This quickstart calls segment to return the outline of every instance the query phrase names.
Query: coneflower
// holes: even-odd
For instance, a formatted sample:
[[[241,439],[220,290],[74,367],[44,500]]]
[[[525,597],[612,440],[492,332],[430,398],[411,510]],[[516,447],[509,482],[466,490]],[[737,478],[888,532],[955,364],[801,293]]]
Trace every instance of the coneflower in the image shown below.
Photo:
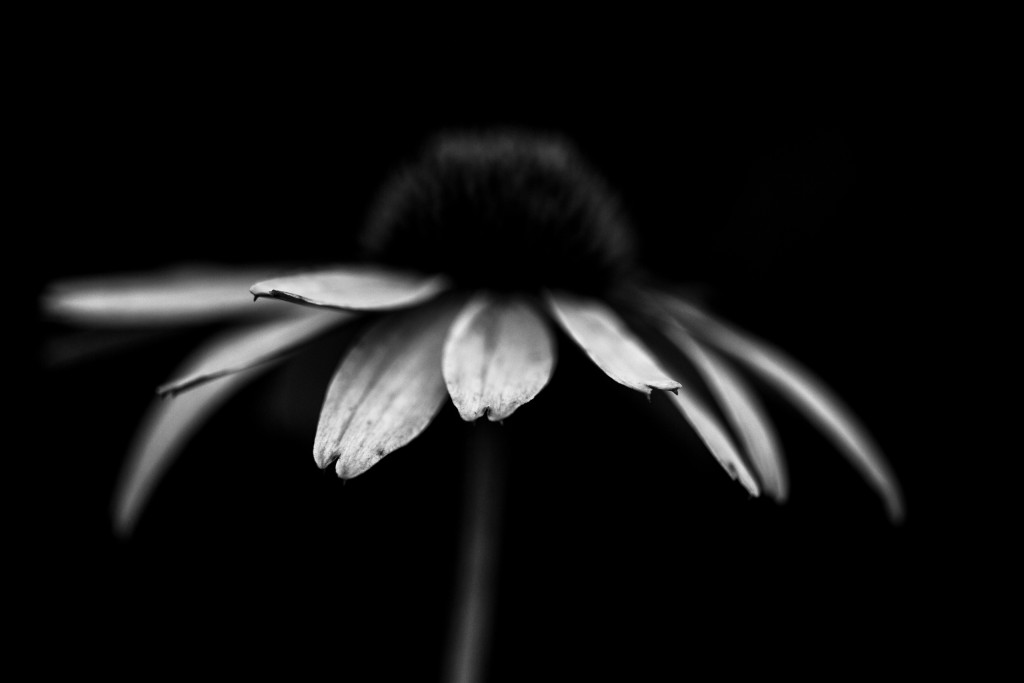
[[[782,352],[720,320],[675,289],[646,275],[635,259],[634,234],[618,200],[567,140],[512,130],[442,135],[430,143],[419,160],[398,172],[380,192],[361,238],[366,258],[361,262],[288,272],[183,270],[119,279],[102,278],[54,283],[45,296],[45,310],[64,321],[91,325],[154,322],[162,324],[232,316],[239,325],[198,350],[158,391],[168,398],[156,404],[139,431],[118,494],[116,520],[121,532],[130,531],[161,473],[208,415],[257,372],[341,325],[364,324],[329,382],[313,444],[315,461],[346,479],[356,477],[421,434],[450,399],[464,420],[511,421],[545,387],[557,367],[555,334],[564,333],[612,380],[641,393],[664,392],[722,467],[752,495],[784,500],[789,489],[782,454],[770,420],[746,378],[752,374],[784,396],[826,434],[881,495],[893,521],[902,517],[901,495],[885,461],[865,429],[826,385]],[[484,650],[500,476],[501,440],[491,429],[476,430],[476,491],[471,487],[452,676],[473,681]],[[251,304],[251,297],[276,301]]]

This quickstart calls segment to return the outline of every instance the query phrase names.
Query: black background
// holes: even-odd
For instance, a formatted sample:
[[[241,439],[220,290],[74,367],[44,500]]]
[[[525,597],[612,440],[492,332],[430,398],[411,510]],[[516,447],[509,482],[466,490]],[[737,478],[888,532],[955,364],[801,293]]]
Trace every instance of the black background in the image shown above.
[[[681,674],[708,663],[732,669],[915,666],[926,641],[956,624],[968,600],[957,581],[979,544],[961,520],[958,501],[977,498],[972,477],[958,475],[949,419],[936,407],[935,290],[949,291],[936,261],[935,203],[921,174],[941,157],[930,144],[931,126],[913,79],[902,69],[775,70],[753,61],[730,68],[685,60],[669,51],[626,61],[580,53],[554,61],[478,64],[469,54],[436,61],[380,55],[213,48],[139,39],[60,55],[32,103],[39,147],[29,171],[43,182],[29,238],[38,243],[32,288],[71,275],[140,270],[185,261],[240,263],[341,261],[353,254],[353,240],[374,189],[437,130],[510,124],[567,134],[619,192],[640,233],[644,263],[668,279],[705,285],[712,308],[788,351],[822,376],[858,413],[883,447],[903,487],[908,514],[902,527],[889,524],[879,499],[835,450],[782,401],[764,393],[783,440],[793,488],[786,506],[747,498],[682,427],[659,419],[659,407],[604,378],[563,338],[552,385],[501,428],[508,439],[508,478],[492,667],[494,681],[575,678],[613,671],[635,679]],[[27,534],[31,632],[60,631],[78,657],[117,669],[141,653],[150,667],[214,661],[230,670],[314,666],[381,679],[432,680],[441,668],[453,582],[467,429],[449,405],[421,437],[348,484],[316,468],[310,454],[320,397],[342,349],[322,344],[254,383],[211,420],[165,478],[130,541],[113,536],[109,508],[122,457],[153,390],[212,329],[183,332],[84,366],[43,371],[34,389],[43,424],[34,427],[30,517],[46,523]],[[65,329],[40,323],[32,340],[38,348]]]

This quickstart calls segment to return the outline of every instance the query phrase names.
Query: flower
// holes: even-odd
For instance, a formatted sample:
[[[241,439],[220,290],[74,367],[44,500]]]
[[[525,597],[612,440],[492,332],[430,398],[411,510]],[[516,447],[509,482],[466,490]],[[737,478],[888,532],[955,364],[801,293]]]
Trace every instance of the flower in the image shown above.
[[[399,172],[381,191],[362,236],[368,262],[286,272],[189,268],[152,275],[56,283],[45,296],[45,310],[64,321],[92,325],[164,325],[233,317],[240,325],[201,347],[157,393],[176,397],[157,403],[138,432],[118,497],[117,522],[123,532],[132,528],[149,493],[181,447],[213,409],[264,368],[341,325],[364,325],[329,382],[314,441],[314,456],[321,469],[332,465],[341,478],[356,477],[424,431],[449,399],[464,420],[505,421],[542,391],[556,367],[555,329],[567,334],[608,378],[641,393],[664,392],[726,471],[750,493],[784,500],[789,490],[782,455],[769,418],[746,377],[751,374],[786,397],[829,437],[882,496],[892,519],[900,519],[903,507],[896,482],[872,437],[826,385],[780,351],[722,321],[679,292],[645,275],[635,263],[632,232],[617,200],[566,140],[512,131],[438,137],[418,161]],[[283,303],[252,305],[246,294]]]

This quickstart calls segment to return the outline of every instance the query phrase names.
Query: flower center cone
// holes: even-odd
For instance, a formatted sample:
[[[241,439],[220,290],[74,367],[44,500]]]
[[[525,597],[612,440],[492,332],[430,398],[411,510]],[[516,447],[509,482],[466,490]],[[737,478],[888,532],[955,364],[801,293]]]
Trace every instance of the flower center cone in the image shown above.
[[[448,274],[460,287],[521,291],[549,287],[588,293],[600,293],[634,262],[633,232],[617,200],[600,177],[586,165],[572,146],[557,138],[505,131],[485,134],[441,136],[428,146],[420,159],[399,171],[385,186],[372,209],[361,242],[370,258],[400,267]]]

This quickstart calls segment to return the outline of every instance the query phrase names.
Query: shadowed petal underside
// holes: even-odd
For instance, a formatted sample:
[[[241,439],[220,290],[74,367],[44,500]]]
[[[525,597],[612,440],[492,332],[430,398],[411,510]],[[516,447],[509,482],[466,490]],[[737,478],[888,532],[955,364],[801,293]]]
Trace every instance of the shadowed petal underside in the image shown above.
[[[345,323],[354,318],[353,314],[331,309],[316,310],[289,306],[293,313],[262,324],[252,329],[252,333],[236,339],[231,346],[210,354],[187,373],[178,375],[172,380],[157,389],[159,395],[174,395],[216,378],[232,374],[281,357],[327,330]]]
[[[69,323],[94,326],[137,327],[200,324],[227,317],[272,315],[280,312],[275,310],[261,310],[253,305],[248,290],[253,281],[266,277],[274,269],[262,268],[235,269],[224,267],[186,266],[153,273],[126,274],[66,280],[51,284],[41,298],[43,311],[52,318]]]
[[[877,445],[849,408],[818,378],[790,357],[769,345],[718,320],[684,300],[662,293],[652,293],[675,318],[690,331],[741,361],[755,373],[785,396],[815,424],[860,471],[885,501],[890,518],[897,521],[903,517],[903,503],[897,482]]]
[[[267,297],[302,304],[353,310],[388,310],[413,306],[431,299],[449,287],[447,280],[441,276],[430,276],[370,266],[340,266],[332,269],[299,274],[261,281],[251,287],[250,291],[256,298]]]
[[[650,353],[612,310],[597,300],[575,296],[562,292],[548,293],[548,304],[554,316],[566,332],[607,376],[625,386],[649,395],[652,389],[671,391],[678,389],[680,385],[663,371]]]
[[[693,339],[677,323],[669,322],[665,329],[666,336],[691,360],[706,383],[738,436],[755,469],[764,488],[770,495],[780,501],[787,497],[787,485],[784,464],[775,434],[767,415],[751,389],[735,370],[722,358]]]
[[[486,414],[491,421],[500,421],[512,414],[517,408],[533,399],[549,381],[555,364],[554,343],[546,323],[527,301],[516,299],[497,300],[485,295],[479,295],[466,306],[452,325],[444,350],[443,375],[452,400],[464,420],[473,421]]]
[[[429,425],[448,397],[441,369],[443,345],[451,323],[460,308],[457,301],[445,300],[404,312],[388,315],[376,323],[346,355],[331,380],[321,412],[314,447],[314,457],[322,469],[335,461],[338,475],[343,478],[352,478],[364,472],[386,455],[411,441]]]

